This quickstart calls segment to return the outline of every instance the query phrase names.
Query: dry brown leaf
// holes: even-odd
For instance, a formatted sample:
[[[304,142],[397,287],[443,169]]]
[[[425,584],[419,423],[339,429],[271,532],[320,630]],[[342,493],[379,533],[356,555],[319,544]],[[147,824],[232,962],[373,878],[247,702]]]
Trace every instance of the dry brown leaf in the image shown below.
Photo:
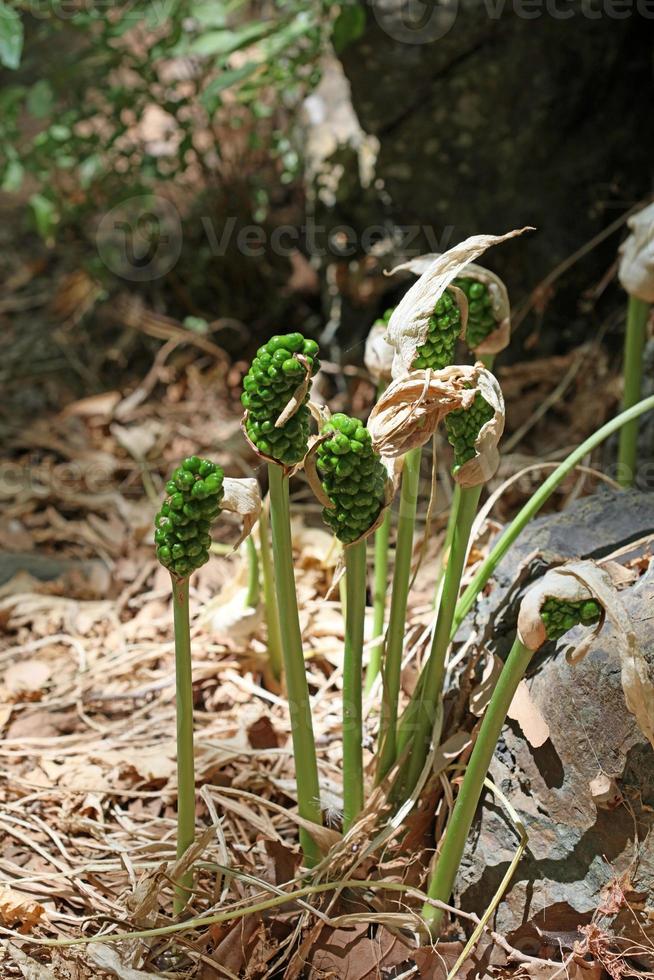
[[[78,400],[71,403],[65,407],[61,414],[62,419],[71,416],[76,416],[85,418],[96,416],[111,416],[115,407],[121,399],[121,394],[117,391],[108,391],[96,395],[92,395]]]
[[[30,897],[5,885],[0,885],[0,923],[7,928],[16,929],[23,934],[29,933],[39,922],[45,913],[43,906]]]
[[[550,736],[549,727],[538,706],[533,700],[528,685],[524,679],[519,683],[507,713],[507,717],[517,722],[530,745],[535,748],[542,746]]]
[[[470,237],[434,259],[402,298],[390,318],[387,331],[387,340],[395,349],[392,372],[394,378],[401,378],[410,372],[418,349],[425,341],[435,305],[446,289],[467,265],[490,247],[533,229],[526,227],[501,236],[479,235]],[[411,268],[411,263],[398,266],[394,271]]]
[[[386,384],[392,379],[392,364],[395,350],[386,340],[387,325],[382,323],[373,324],[366,340],[364,354],[364,364],[373,381],[378,385],[381,383]]]
[[[52,674],[52,666],[41,660],[33,659],[24,659],[10,665],[4,673],[4,683],[9,692],[16,696],[33,696],[42,692]]]
[[[96,965],[119,980],[150,980],[154,977],[164,980],[164,976],[149,970],[147,972],[130,967],[123,962],[116,947],[99,943],[88,946],[89,956]]]
[[[593,800],[598,807],[608,809],[612,809],[623,801],[622,794],[616,782],[615,778],[601,771],[594,779],[589,782],[589,786]]]
[[[629,293],[647,303],[654,303],[654,202],[628,219],[627,224],[631,233],[621,246],[618,275],[623,288]]]
[[[259,485],[255,478],[242,478],[238,479],[226,477],[223,484],[224,493],[221,505],[223,510],[236,514],[242,518],[242,528],[240,536],[234,546],[235,551],[249,534],[258,520],[261,509],[261,497]]]

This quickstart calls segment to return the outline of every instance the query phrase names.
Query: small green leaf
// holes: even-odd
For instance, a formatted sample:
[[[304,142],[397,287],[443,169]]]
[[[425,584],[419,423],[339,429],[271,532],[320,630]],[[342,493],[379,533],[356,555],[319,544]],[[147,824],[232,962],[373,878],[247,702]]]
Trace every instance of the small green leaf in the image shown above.
[[[257,62],[249,62],[237,69],[228,69],[224,70],[215,78],[210,82],[201,94],[201,102],[207,111],[212,115],[221,103],[220,94],[227,89],[249,77],[259,66]]]
[[[24,173],[24,169],[21,163],[18,159],[11,159],[7,164],[2,179],[1,189],[6,192],[10,193],[18,191],[22,184]]]
[[[333,26],[332,33],[332,44],[337,54],[341,53],[347,45],[356,40],[362,35],[366,24],[366,13],[364,7],[357,3],[349,3],[342,6]]]
[[[47,80],[41,79],[32,86],[28,93],[26,101],[26,106],[29,113],[38,119],[45,118],[52,110],[54,98],[52,88]]]
[[[0,0],[0,63],[11,70],[19,67],[23,44],[23,25],[18,12]]]
[[[29,200],[29,204],[37,233],[46,243],[51,244],[53,240],[53,233],[58,221],[58,214],[54,204],[47,198],[43,195],[36,193],[31,196]]]
[[[275,23],[270,21],[249,24],[237,29],[214,30],[206,32],[185,45],[183,53],[210,57],[225,56],[246,47],[269,34],[276,29]]]

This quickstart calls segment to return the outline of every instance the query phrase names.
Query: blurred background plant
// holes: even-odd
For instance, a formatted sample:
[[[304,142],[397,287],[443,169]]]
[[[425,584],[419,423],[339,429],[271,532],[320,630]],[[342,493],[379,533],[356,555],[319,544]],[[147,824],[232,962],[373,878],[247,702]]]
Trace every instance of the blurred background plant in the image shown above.
[[[294,110],[320,77],[319,55],[331,38],[338,49],[357,36],[366,20],[362,7],[339,7],[325,0],[248,3],[243,0],[151,0],[107,5],[93,0],[78,5],[54,0],[0,5],[0,62],[14,73],[0,95],[2,190],[13,192],[28,189],[32,224],[45,241],[52,240],[58,225],[62,227],[101,207],[111,207],[129,195],[152,190],[159,182],[173,180],[181,188],[219,182],[229,176],[237,154],[248,150],[255,161],[259,150],[273,148],[275,172],[282,187],[292,184],[299,174],[299,157],[284,124],[284,114]],[[252,218],[261,221],[267,216],[269,188],[259,167],[252,167]]]

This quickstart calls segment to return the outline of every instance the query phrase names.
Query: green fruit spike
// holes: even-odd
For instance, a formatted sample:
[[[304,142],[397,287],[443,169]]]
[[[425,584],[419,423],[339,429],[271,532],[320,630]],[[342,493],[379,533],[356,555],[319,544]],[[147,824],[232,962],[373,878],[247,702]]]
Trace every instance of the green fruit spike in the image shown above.
[[[157,558],[176,578],[184,578],[208,561],[211,539],[208,532],[211,522],[218,516],[224,492],[223,487],[224,474],[221,467],[211,461],[192,456],[184,460],[174,472],[166,485],[168,495],[155,519],[155,541]]]
[[[318,445],[316,463],[324,491],[334,506],[323,508],[323,518],[343,544],[350,544],[366,533],[375,522],[383,506],[387,473],[378,454],[374,452],[369,432],[358,420],[338,412],[323,426],[322,433],[330,437]]]
[[[416,351],[416,356],[411,366],[415,369],[427,369],[438,370],[451,365],[454,361],[456,345],[461,329],[461,314],[455,298],[450,292],[446,291],[436,303],[433,314],[429,321],[429,327],[427,336],[424,342]]]
[[[454,280],[453,284],[464,292],[468,301],[468,318],[466,332],[466,344],[473,351],[486,337],[497,329],[499,325],[494,316],[492,300],[488,285],[476,279],[468,277],[461,277]]]
[[[550,641],[555,641],[575,626],[580,624],[586,626],[593,625],[599,621],[602,613],[602,606],[595,600],[583,600],[575,602],[566,601],[555,598],[548,598],[541,607],[540,614],[546,629],[547,636]]]
[[[247,410],[246,431],[251,442],[261,454],[273,459],[281,465],[291,466],[301,461],[307,453],[310,413],[305,403],[282,427],[275,428],[275,423],[304,379],[307,365],[313,377],[319,369],[318,346],[315,341],[304,338],[302,334],[296,332],[283,335],[275,335],[259,349],[243,382],[242,405]]]
[[[468,409],[460,409],[450,412],[446,417],[446,428],[448,440],[454,449],[454,459],[453,474],[464,464],[475,456],[475,443],[482,426],[493,418],[494,412],[492,407],[478,391],[472,406]]]

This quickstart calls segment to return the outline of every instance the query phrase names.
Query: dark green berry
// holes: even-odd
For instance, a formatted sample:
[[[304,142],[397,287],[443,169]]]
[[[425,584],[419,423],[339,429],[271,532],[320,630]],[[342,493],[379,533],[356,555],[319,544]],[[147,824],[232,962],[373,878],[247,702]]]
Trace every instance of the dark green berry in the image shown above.
[[[461,329],[461,314],[457,303],[453,295],[447,289],[437,302],[429,322],[428,334],[423,344],[417,349],[412,368],[438,370],[450,365],[454,362],[456,345]]]
[[[466,331],[466,342],[468,347],[473,350],[491,333],[497,329],[499,324],[495,319],[493,311],[492,299],[487,284],[466,276],[455,279],[453,284],[464,292],[468,300],[468,319]]]
[[[300,333],[295,332],[284,335],[276,335],[260,348],[243,382],[244,391],[240,401],[247,410],[245,427],[249,439],[261,454],[271,457],[281,464],[291,466],[303,459],[308,447],[309,423],[309,409],[304,405],[283,425],[276,428],[275,423],[292,397],[305,375],[304,359],[313,376],[319,369],[318,346],[315,341],[305,339]]]
[[[178,578],[185,577],[208,561],[211,539],[208,533],[210,522],[219,514],[223,493],[223,469],[210,461],[193,456],[187,458],[174,472],[166,485],[168,496],[155,518],[155,539],[157,559]]]
[[[323,508],[323,518],[342,542],[347,545],[365,534],[374,523],[383,505],[386,480],[386,472],[378,454],[373,451],[369,434],[359,421],[337,412],[323,428],[322,432],[330,435],[317,449],[317,469],[321,479],[322,488],[334,506]]]
[[[598,622],[602,613],[602,606],[596,600],[585,600],[574,602],[570,602],[554,598],[548,598],[541,607],[540,614],[546,629],[547,636],[550,641],[555,641],[575,626],[581,624],[587,626]]]
[[[454,450],[454,464],[452,472],[456,473],[463,464],[475,456],[475,443],[482,426],[493,418],[494,412],[492,407],[478,391],[470,408],[454,410],[446,416],[446,428],[448,439]]]

